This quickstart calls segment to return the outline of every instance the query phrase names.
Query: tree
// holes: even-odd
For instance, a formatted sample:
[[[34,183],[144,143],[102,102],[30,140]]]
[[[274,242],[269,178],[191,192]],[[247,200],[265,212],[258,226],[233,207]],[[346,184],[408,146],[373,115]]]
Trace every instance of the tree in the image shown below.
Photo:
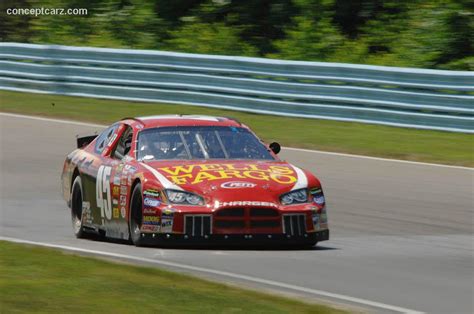
[[[190,21],[177,30],[170,32],[171,39],[166,41],[166,49],[171,50],[194,53],[233,55],[254,56],[257,51],[254,47],[244,42],[240,39],[236,28],[229,27],[221,23],[207,23]]]

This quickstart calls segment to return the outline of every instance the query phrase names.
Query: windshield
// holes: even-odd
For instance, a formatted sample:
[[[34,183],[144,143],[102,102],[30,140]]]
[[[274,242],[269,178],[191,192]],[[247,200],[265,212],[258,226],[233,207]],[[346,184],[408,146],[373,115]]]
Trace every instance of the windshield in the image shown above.
[[[137,160],[175,160],[180,159],[184,160],[197,159],[251,159],[272,160],[274,159],[268,150],[259,139],[246,129],[234,127],[207,127],[167,127],[148,129],[142,131],[138,134],[137,149]]]

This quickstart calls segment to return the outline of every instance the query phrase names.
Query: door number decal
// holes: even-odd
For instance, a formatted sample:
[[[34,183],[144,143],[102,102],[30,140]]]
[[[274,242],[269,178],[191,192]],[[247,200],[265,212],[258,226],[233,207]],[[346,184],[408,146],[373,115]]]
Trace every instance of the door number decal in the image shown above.
[[[112,217],[111,195],[110,184],[111,167],[103,165],[99,167],[96,183],[96,199],[97,205],[101,211],[102,222],[104,219],[110,220]]]

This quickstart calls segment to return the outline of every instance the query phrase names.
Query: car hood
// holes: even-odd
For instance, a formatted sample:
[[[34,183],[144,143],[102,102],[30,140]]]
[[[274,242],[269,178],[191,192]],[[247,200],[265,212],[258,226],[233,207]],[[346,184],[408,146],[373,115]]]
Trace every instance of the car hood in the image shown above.
[[[309,180],[316,178],[301,169],[283,161],[261,161],[221,160],[219,161],[185,161],[173,162],[153,161],[144,163],[145,167],[152,172],[155,177],[164,188],[188,191],[202,196],[208,201],[218,201],[222,202],[233,201],[257,201],[276,202],[281,194],[291,190],[308,187]]]

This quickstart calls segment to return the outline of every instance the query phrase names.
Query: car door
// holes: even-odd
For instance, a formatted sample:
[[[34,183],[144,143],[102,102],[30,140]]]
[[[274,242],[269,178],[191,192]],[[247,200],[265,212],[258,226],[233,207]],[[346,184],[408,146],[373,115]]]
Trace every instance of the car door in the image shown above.
[[[128,222],[126,218],[128,213],[129,191],[131,183],[131,176],[136,169],[127,164],[128,160],[127,154],[130,150],[133,136],[133,128],[128,125],[123,124],[120,130],[120,134],[115,142],[113,143],[109,152],[106,156],[107,162],[104,166],[102,172],[99,171],[99,176],[102,176],[102,180],[97,180],[97,193],[98,197],[97,204],[103,204],[103,226],[108,236],[121,239],[128,239]],[[103,199],[99,199],[102,195]]]
[[[102,133],[96,142],[95,152],[100,160],[96,174],[92,178],[91,186],[94,190],[93,195],[96,197],[91,197],[90,204],[95,224],[97,225],[109,235],[110,234],[108,221],[111,221],[113,216],[113,208],[111,184],[113,170],[118,162],[111,157],[111,152],[112,152],[125,128],[125,125],[121,123],[116,123]]]

